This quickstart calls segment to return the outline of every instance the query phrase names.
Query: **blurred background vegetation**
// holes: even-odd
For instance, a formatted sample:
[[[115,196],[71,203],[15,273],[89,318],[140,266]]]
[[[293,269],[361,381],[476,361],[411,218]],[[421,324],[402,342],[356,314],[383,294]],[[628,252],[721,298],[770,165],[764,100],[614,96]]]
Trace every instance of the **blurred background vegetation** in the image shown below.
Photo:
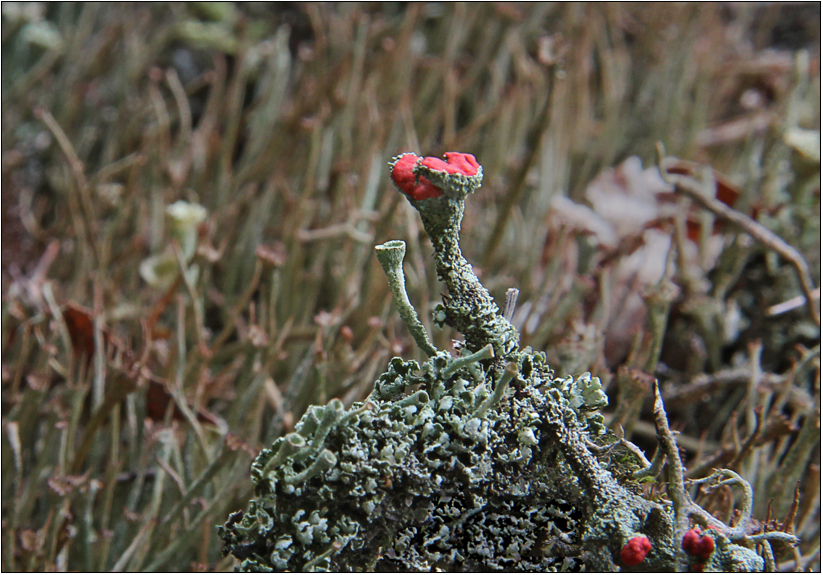
[[[435,156],[451,150],[473,153],[484,167],[485,185],[468,203],[463,229],[464,253],[500,304],[510,286],[521,290],[515,320],[524,344],[543,350],[559,374],[592,371],[605,381],[612,402],[606,417],[652,455],[650,382],[658,377],[692,478],[720,465],[737,470],[753,485],[756,518],[793,529],[804,541],[795,552],[775,548],[780,569],[820,569],[820,327],[809,312],[794,268],[767,245],[700,209],[661,180],[654,145],[661,141],[669,154],[715,168],[718,198],[777,234],[801,253],[820,286],[820,4],[337,3],[2,3],[2,568],[6,570],[228,570],[214,527],[250,497],[249,464],[258,450],[291,428],[308,406],[339,397],[348,405],[365,397],[392,355],[423,358],[397,316],[372,246],[393,238],[408,242],[406,270],[409,295],[427,326],[440,290],[420,221],[388,179],[387,161],[404,150]],[[742,495],[727,488],[694,497],[727,522]],[[434,344],[450,349],[454,332],[433,331]],[[682,163],[697,180],[705,169]]]

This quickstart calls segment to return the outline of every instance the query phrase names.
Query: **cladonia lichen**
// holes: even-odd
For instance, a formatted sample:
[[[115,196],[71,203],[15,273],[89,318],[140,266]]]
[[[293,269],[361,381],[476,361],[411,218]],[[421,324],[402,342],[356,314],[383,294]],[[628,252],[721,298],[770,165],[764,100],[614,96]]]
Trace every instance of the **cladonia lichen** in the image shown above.
[[[717,547],[705,565],[721,569],[762,569],[763,563],[744,531],[707,519],[685,494],[655,503],[644,498],[632,475],[656,475],[662,467],[624,450],[618,474],[614,454],[621,444],[606,430],[600,410],[609,403],[597,376],[556,377],[542,352],[519,348],[519,332],[505,319],[460,252],[458,235],[466,196],[480,186],[483,171],[471,155],[451,153],[443,160],[405,154],[393,162],[392,179],[420,213],[433,245],[437,271],[449,291],[435,313],[435,322],[453,327],[466,338],[458,357],[432,346],[402,288],[402,248],[399,241],[378,247],[403,318],[429,359],[423,364],[394,357],[366,400],[347,409],[336,398],[324,406],[311,406],[292,432],[259,453],[251,468],[256,493],[247,510],[235,512],[219,530],[227,552],[237,557],[239,570],[343,571],[516,570],[524,571],[615,570],[672,571],[681,552],[676,515],[717,530]]]

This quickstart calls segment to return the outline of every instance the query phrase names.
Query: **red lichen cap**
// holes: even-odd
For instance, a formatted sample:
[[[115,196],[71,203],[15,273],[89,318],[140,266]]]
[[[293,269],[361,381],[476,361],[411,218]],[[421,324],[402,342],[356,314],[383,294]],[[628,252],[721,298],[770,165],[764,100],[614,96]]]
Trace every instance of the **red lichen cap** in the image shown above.
[[[399,157],[394,163],[391,174],[391,178],[400,190],[409,197],[415,200],[420,200],[439,197],[443,195],[443,191],[424,177],[415,174],[414,169],[418,162],[422,159],[414,153],[406,153]]]
[[[480,166],[473,154],[453,152],[447,152],[445,155],[449,164],[458,167],[464,175],[471,176],[476,175]]]
[[[652,547],[651,543],[646,536],[638,536],[630,539],[623,547],[620,553],[621,561],[627,566],[634,566],[640,564]]]
[[[469,176],[476,176],[480,165],[472,154],[453,152],[445,153],[446,161],[435,157],[427,157],[423,159],[422,164],[431,170],[444,171],[449,174],[459,174]]]
[[[682,542],[682,549],[691,555],[696,557],[704,561],[709,558],[715,548],[715,543],[713,538],[707,534],[701,536],[699,528],[693,528],[685,533]]]

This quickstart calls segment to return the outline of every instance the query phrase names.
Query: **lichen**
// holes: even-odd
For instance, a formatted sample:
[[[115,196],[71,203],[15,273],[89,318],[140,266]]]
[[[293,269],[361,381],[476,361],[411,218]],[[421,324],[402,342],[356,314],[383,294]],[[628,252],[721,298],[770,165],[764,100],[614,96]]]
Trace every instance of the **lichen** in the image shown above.
[[[460,252],[458,238],[465,196],[480,186],[483,171],[469,154],[447,154],[447,161],[404,155],[394,163],[402,168],[395,182],[419,211],[434,246],[437,271],[450,290],[434,317],[458,330],[467,339],[458,357],[433,348],[423,332],[414,336],[429,357],[425,363],[394,357],[366,400],[346,410],[339,400],[311,407],[291,432],[260,452],[250,470],[256,493],[247,511],[235,512],[219,530],[226,552],[235,555],[242,571],[355,571],[504,570],[538,571],[626,569],[620,554],[628,543],[645,537],[652,546],[633,570],[672,571],[678,549],[673,506],[644,499],[631,479],[647,462],[631,454],[617,461],[609,450],[619,444],[604,426],[600,410],[609,403],[598,378],[588,373],[575,377],[556,378],[543,353],[519,348],[519,332],[505,319]],[[719,534],[710,567],[763,567],[756,553]],[[404,318],[412,331],[423,329],[406,309]],[[401,278],[394,278],[393,292],[400,292]],[[402,275],[402,267],[394,265],[394,273]],[[393,294],[402,303],[405,294]]]

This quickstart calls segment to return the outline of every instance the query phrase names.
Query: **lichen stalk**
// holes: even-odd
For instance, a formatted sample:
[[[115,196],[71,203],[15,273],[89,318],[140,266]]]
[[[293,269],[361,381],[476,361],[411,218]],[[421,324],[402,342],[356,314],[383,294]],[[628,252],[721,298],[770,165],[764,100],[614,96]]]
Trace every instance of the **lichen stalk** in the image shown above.
[[[289,433],[280,444],[280,448],[276,454],[269,460],[264,468],[263,473],[268,473],[272,471],[287,458],[306,446],[305,439],[300,435],[296,433]]]
[[[657,436],[660,448],[664,450],[669,463],[668,474],[668,495],[671,500],[675,515],[675,541],[680,541],[688,529],[688,511],[690,500],[684,486],[682,461],[681,461],[678,448],[669,428],[668,421],[657,381],[654,381],[654,413]],[[675,567],[677,571],[682,571],[686,565],[686,558],[682,549],[678,545],[675,558]]]
[[[336,465],[338,460],[334,453],[324,448],[319,455],[307,469],[298,474],[284,478],[283,482],[288,485],[290,484],[303,483],[317,474],[332,468]]]
[[[467,348],[475,352],[491,342],[498,357],[506,357],[519,346],[519,333],[501,314],[497,305],[475,275],[470,264],[462,255],[459,238],[466,196],[481,186],[483,176],[482,167],[478,166],[475,174],[468,175],[430,168],[423,162],[429,158],[418,158],[413,171],[417,178],[423,178],[441,190],[443,195],[418,200],[408,195],[408,200],[420,213],[424,228],[431,240],[434,248],[435,267],[439,278],[446,284],[449,294],[443,298],[442,318],[435,317],[436,322],[449,325],[465,336]],[[405,157],[401,155],[395,162]]]
[[[517,373],[516,366],[509,365],[496,384],[492,395],[481,403],[473,415],[476,417],[483,417],[487,411],[501,400],[510,382]]]
[[[480,361],[495,358],[492,344],[488,344],[480,350],[467,356],[456,358],[450,362],[448,366],[441,372],[444,379],[448,379],[462,368],[467,367]]]
[[[405,277],[402,267],[406,249],[406,243],[400,240],[393,240],[375,247],[376,255],[387,276],[392,294],[400,315],[419,347],[430,357],[436,354],[437,350],[431,343],[427,333],[408,297],[405,286]]]

